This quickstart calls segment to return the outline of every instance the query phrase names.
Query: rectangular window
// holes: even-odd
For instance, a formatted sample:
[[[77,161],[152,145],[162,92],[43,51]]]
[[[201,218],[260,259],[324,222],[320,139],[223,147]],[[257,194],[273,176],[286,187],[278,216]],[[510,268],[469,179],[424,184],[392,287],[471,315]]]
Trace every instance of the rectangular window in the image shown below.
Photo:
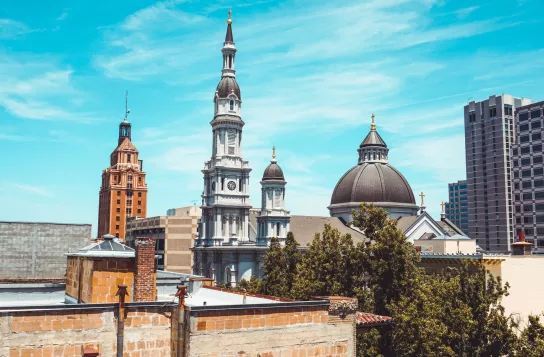
[[[116,216],[116,221],[120,221],[120,217],[118,216]]]
[[[119,213],[120,213],[120,208],[116,208],[116,212]]]
[[[131,212],[131,208],[126,208],[126,214],[129,214],[130,216]]]
[[[531,170],[523,170],[521,173],[521,177],[530,177],[531,175]]]
[[[127,154],[127,162],[130,163],[131,161],[131,154]]]
[[[544,211],[544,204],[536,204],[535,207],[535,211],[540,211],[540,212]]]
[[[532,193],[524,193],[523,195],[523,199],[526,200],[531,200],[532,198]]]
[[[142,197],[142,193],[140,192],[138,192],[138,197]]]
[[[510,115],[511,117],[513,112],[512,109],[512,105],[505,104],[504,107],[504,114],[506,115]]]
[[[544,192],[536,192],[535,195],[535,199],[544,199]]]
[[[132,206],[132,200],[127,200],[126,204],[130,206],[131,204]]]
[[[234,155],[235,153],[235,146],[236,136],[236,132],[234,129],[230,129],[227,131],[228,139],[228,154],[230,155]]]
[[[520,125],[520,132],[527,131],[529,130],[529,124],[522,124],[524,125]]]
[[[527,147],[522,147],[521,150],[521,154],[526,154],[530,153],[530,151],[531,147],[529,146]]]
[[[540,175],[542,175],[544,173],[544,169],[542,168],[534,168],[533,171],[535,176]]]
[[[121,191],[117,191],[117,196],[120,196],[121,195]]]
[[[521,164],[522,166],[526,165],[530,165],[531,161],[530,158],[525,158],[521,160]]]
[[[519,122],[522,122],[528,120],[529,116],[528,112],[523,112],[525,113],[520,113],[519,116]]]
[[[141,214],[141,209],[138,209],[137,212],[139,214]]]
[[[128,183],[130,184],[127,184],[127,188],[130,189],[132,189],[133,188],[132,183]]]
[[[496,112],[497,114],[496,108],[495,106],[491,106],[490,108],[489,106],[489,117],[492,118],[496,117]]]
[[[540,109],[535,109],[537,110],[532,110],[531,113],[531,119],[538,118],[540,117]]]
[[[132,175],[128,175],[127,180],[128,178],[128,182],[132,182]]]
[[[524,143],[529,142],[529,135],[523,135],[525,136],[521,136],[520,139],[520,143]]]
[[[475,112],[473,111],[471,112],[469,112],[469,123],[474,123],[476,119],[475,118]]]
[[[527,181],[525,182],[524,183],[523,181],[522,186],[524,189],[531,188],[531,181]],[[517,189],[520,187],[515,187],[515,189]]]
[[[538,216],[536,216],[536,222],[539,223],[543,223],[544,221],[544,216],[542,215]]]
[[[120,199],[118,199],[117,202],[117,204],[120,204]]]
[[[537,227],[537,234],[540,235],[544,235],[544,227],[540,228],[541,227]]]
[[[535,188],[542,187],[544,186],[544,180],[534,180],[533,183],[534,181],[534,186]]]
[[[141,205],[141,201],[139,199],[138,204],[139,205]]]
[[[533,133],[532,136],[532,140],[534,141],[541,140],[541,133],[539,132],[537,133]]]
[[[531,216],[529,217],[525,217],[523,218],[523,222],[526,224],[532,224],[533,222],[533,217]]]
[[[531,212],[533,211],[533,207],[532,204],[524,204],[523,207],[523,211],[526,212]]]
[[[541,127],[541,122],[539,121],[535,121],[531,123],[531,125],[532,129],[536,129]]]
[[[116,230],[119,230],[120,228],[120,226],[118,225],[116,225]]]
[[[542,163],[543,158],[541,157],[543,156],[537,156],[533,157],[533,164],[537,164]]]

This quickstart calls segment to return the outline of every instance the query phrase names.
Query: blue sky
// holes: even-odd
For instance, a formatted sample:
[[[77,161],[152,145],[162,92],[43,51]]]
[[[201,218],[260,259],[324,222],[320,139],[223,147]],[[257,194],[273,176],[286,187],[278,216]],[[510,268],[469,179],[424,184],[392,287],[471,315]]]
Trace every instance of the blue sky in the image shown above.
[[[116,144],[117,127],[124,115],[124,92],[128,90],[134,141],[147,172],[149,194],[148,215],[162,215],[169,208],[190,205],[201,196],[203,162],[210,157],[213,95],[220,76],[222,47],[228,9],[232,7],[234,36],[237,48],[237,78],[243,92],[244,154],[253,169],[251,194],[254,206],[260,202],[259,178],[270,159],[271,148],[274,144],[288,183],[286,201],[293,214],[326,215],[333,188],[341,175],[357,162],[357,147],[368,132],[371,112],[375,112],[379,131],[390,147],[390,160],[407,178],[415,192],[425,191],[427,208],[435,217],[440,211],[439,203],[447,198],[447,183],[465,178],[462,108],[469,98],[479,100],[494,94],[506,93],[544,101],[543,2],[538,0],[486,1],[395,0],[193,1],[51,1],[3,1],[0,11],[0,220],[42,221],[91,223],[96,230],[100,177]]]

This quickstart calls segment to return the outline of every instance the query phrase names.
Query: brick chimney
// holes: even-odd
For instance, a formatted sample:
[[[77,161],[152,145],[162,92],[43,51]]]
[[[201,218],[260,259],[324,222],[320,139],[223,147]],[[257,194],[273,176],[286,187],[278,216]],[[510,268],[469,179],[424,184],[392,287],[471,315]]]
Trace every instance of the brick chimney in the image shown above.
[[[156,301],[156,276],[155,253],[155,238],[143,237],[136,238],[135,256],[136,260],[134,270],[134,301],[138,302],[147,301]]]

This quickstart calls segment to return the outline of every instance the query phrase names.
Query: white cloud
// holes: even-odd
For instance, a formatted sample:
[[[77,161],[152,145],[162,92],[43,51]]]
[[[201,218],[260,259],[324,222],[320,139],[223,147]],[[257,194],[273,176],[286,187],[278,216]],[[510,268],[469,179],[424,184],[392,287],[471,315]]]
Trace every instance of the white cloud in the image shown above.
[[[26,25],[20,22],[14,20],[3,18],[5,19],[0,19],[0,39],[13,39],[18,37],[31,31]]]

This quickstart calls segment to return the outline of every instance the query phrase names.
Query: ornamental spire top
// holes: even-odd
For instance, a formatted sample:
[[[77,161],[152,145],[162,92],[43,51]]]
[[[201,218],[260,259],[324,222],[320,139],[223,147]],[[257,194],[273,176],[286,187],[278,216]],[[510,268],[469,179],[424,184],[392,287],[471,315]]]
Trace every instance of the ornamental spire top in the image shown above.
[[[231,13],[232,15],[232,10],[229,10],[228,15],[227,26],[227,30],[225,39],[225,43],[234,43],[234,41],[232,31],[232,25],[231,27],[232,22]]]
[[[274,145],[272,148],[272,159],[275,160],[276,158],[276,148]]]
[[[376,127],[374,119],[375,118],[375,114],[373,112],[371,116],[372,121],[371,126],[371,130],[374,130],[372,131],[376,130]]]
[[[231,13],[232,15],[232,10],[229,10],[228,13],[228,17],[227,24],[230,24],[228,25],[232,24]]]

